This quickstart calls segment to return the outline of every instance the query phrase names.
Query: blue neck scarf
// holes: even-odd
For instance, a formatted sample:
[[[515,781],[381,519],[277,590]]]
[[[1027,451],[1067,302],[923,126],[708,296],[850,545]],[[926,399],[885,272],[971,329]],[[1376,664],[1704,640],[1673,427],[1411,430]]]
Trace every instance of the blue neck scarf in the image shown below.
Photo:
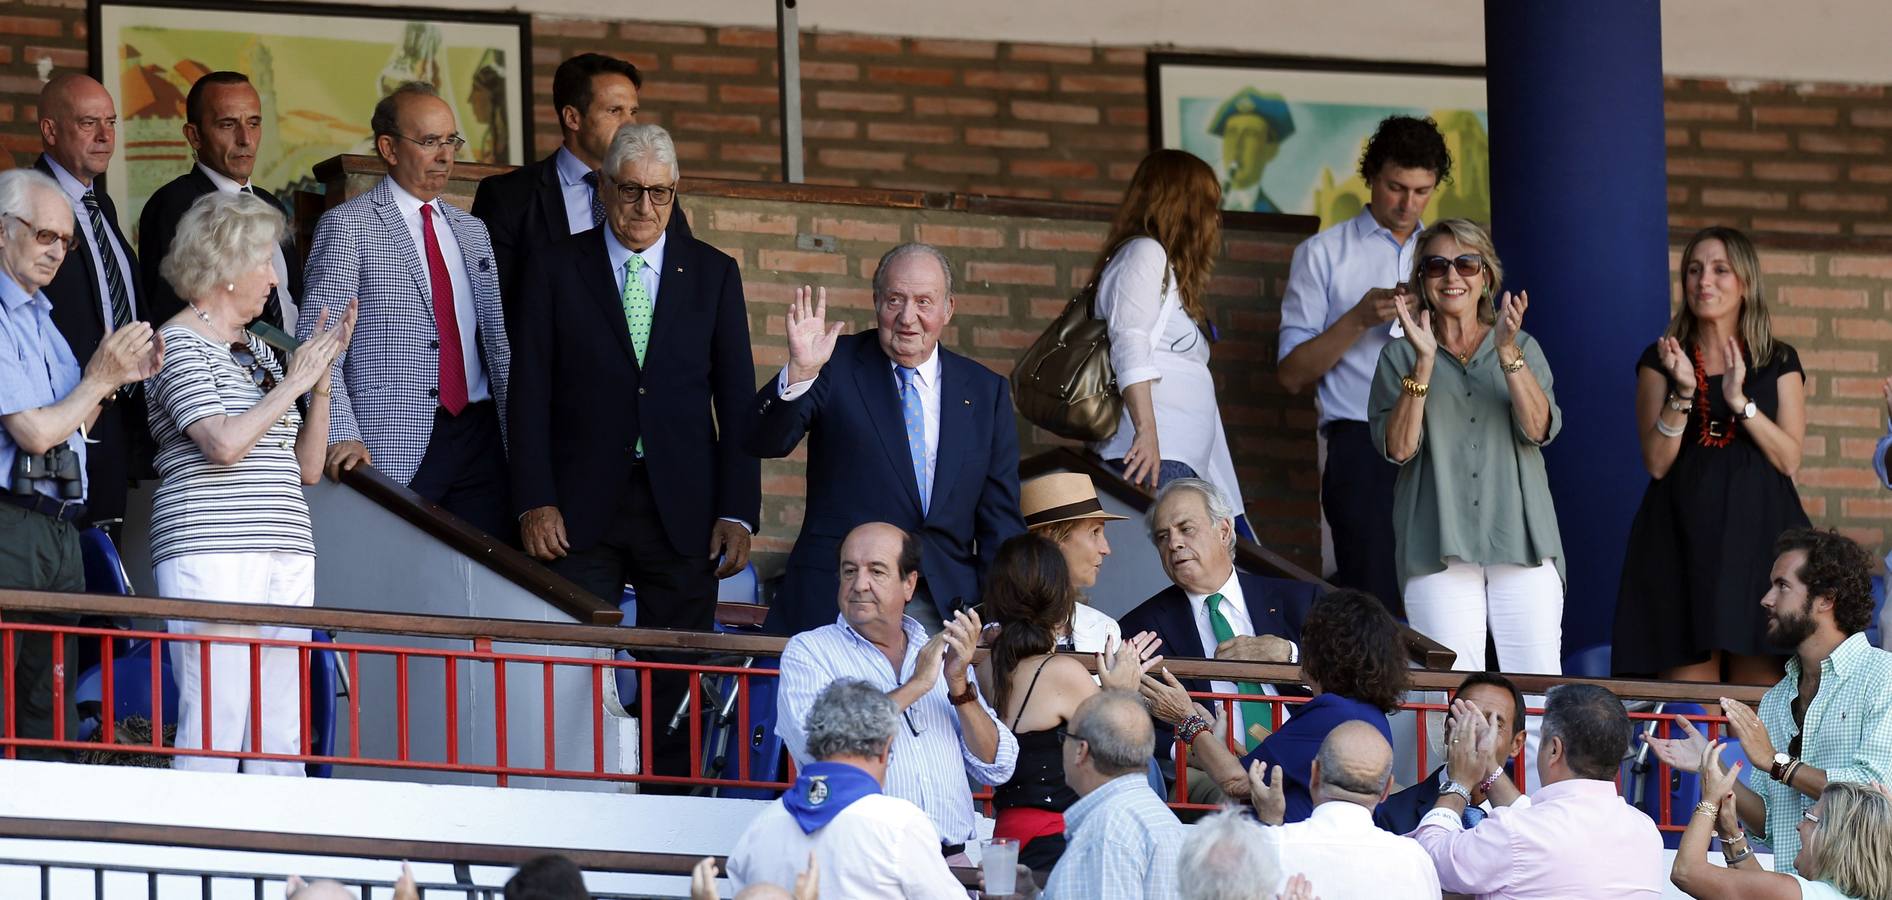
[[[782,797],[782,803],[806,835],[827,825],[835,816],[862,797],[881,793],[881,786],[866,770],[844,763],[816,762],[802,769],[795,783]]]

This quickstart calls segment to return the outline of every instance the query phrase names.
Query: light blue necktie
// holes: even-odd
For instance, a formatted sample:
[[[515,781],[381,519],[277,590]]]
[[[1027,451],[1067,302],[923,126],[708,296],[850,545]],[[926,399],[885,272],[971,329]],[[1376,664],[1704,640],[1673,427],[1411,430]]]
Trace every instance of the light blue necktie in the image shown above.
[[[917,370],[909,367],[897,367],[902,405],[903,416],[911,460],[922,503],[923,514],[928,511],[930,504],[931,479],[927,459],[926,446],[925,419],[917,382]]]

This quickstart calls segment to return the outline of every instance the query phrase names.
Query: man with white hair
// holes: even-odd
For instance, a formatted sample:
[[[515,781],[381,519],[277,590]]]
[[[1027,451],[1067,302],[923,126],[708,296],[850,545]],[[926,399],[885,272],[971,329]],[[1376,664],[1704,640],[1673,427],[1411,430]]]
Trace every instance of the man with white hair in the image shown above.
[[[751,534],[760,514],[760,464],[741,449],[755,375],[739,267],[728,255],[693,237],[666,231],[677,197],[679,172],[673,139],[658,125],[628,124],[614,135],[599,177],[606,214],[603,225],[554,242],[530,254],[522,284],[533,296],[518,305],[511,430],[513,502],[526,552],[615,607],[626,583],[636,586],[638,626],[711,631],[714,621],[717,580],[746,566]],[[673,710],[686,685],[680,673],[655,678],[653,702],[658,710]],[[686,774],[687,733],[680,732],[657,755],[667,774]]]
[[[1202,479],[1184,478],[1167,481],[1145,517],[1150,535],[1171,585],[1119,619],[1123,633],[1157,632],[1167,655],[1279,663],[1298,662],[1298,642],[1308,609],[1320,592],[1317,584],[1238,572],[1234,565],[1235,528],[1233,510],[1214,485]],[[1265,736],[1271,718],[1265,702],[1235,703],[1230,732],[1241,736],[1247,753]],[[1180,683],[1190,691],[1264,695],[1273,691],[1253,683],[1184,679]],[[1197,792],[1213,786],[1214,781],[1206,775],[1190,779],[1192,801],[1214,800]],[[1157,736],[1157,758],[1168,758],[1171,742],[1169,729],[1160,729]]]
[[[1226,809],[1200,820],[1190,831],[1188,841],[1180,852],[1177,867],[1176,896],[1184,900],[1275,900],[1277,893],[1274,886],[1284,878],[1277,853],[1269,844],[1263,828],[1237,810]],[[1369,862],[1361,867],[1370,871],[1374,866]],[[1329,894],[1336,897],[1355,896],[1346,894]]]
[[[882,793],[891,749],[903,722],[895,700],[867,681],[843,677],[820,692],[802,727],[808,752],[816,761],[801,769],[794,785],[750,824],[728,857],[729,876],[738,893],[759,882],[791,887],[814,860],[823,894],[835,897],[895,897],[961,900],[967,893],[950,872],[940,851],[940,837],[926,813],[910,802]]]
[[[318,222],[306,270],[306,292],[298,311],[297,336],[308,341],[320,321],[336,322],[352,299],[359,299],[359,321],[349,347],[334,364],[327,469],[331,478],[364,462],[501,541],[512,540],[503,434],[511,353],[500,301],[498,274],[485,224],[443,199],[458,150],[465,145],[450,105],[427,83],[403,85],[376,104],[370,123],[376,150],[389,171],[372,189],[327,211]]]
[[[0,173],[0,501],[0,588],[76,592],[86,589],[76,524],[84,521],[91,490],[84,431],[99,420],[103,403],[125,385],[138,383],[158,371],[163,343],[148,323],[130,320],[104,337],[82,370],[68,342],[53,323],[53,303],[44,292],[75,244],[73,208],[52,177],[24,168]],[[54,640],[46,633],[25,632],[13,637],[12,672],[0,672],[13,696],[0,701],[11,705],[15,737],[52,739],[55,718],[67,719],[65,734],[72,734],[71,682],[64,687],[65,709],[54,708],[55,679],[69,676],[74,666],[55,667]],[[78,618],[54,613],[7,612],[9,622],[74,625]],[[19,748],[21,759],[64,759],[65,751]],[[66,637],[65,660],[75,659],[76,638]]]

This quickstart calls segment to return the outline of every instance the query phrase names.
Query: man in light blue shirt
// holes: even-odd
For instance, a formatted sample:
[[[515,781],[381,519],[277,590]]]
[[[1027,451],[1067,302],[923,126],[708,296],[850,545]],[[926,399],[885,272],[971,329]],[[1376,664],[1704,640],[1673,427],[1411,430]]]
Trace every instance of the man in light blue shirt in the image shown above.
[[[1361,158],[1360,172],[1372,192],[1367,209],[1303,242],[1293,254],[1281,315],[1277,370],[1283,386],[1293,394],[1317,384],[1320,429],[1327,442],[1321,494],[1323,511],[1332,532],[1336,566],[1334,584],[1369,591],[1399,615],[1401,588],[1395,577],[1391,507],[1397,469],[1373,448],[1367,421],[1367,399],[1381,350],[1391,339],[1395,292],[1410,278],[1423,213],[1437,185],[1450,177],[1452,160],[1433,120],[1394,115],[1382,121]]]
[[[1127,692],[1103,691],[1080,704],[1068,725],[1062,745],[1063,778],[1081,798],[1065,812],[1067,848],[1051,874],[1043,896],[1049,900],[1142,900],[1146,898],[1171,898],[1178,895],[1178,859],[1186,832],[1174,813],[1151,788],[1146,772],[1154,747],[1153,725],[1138,696]]]
[[[981,628],[976,614],[957,609],[940,633],[929,639],[917,620],[903,614],[920,578],[920,542],[912,535],[886,523],[868,523],[851,530],[840,548],[838,616],[834,623],[793,636],[782,653],[776,730],[800,767],[815,761],[808,751],[806,718],[820,692],[838,678],[858,678],[887,693],[900,708],[904,725],[893,741],[884,792],[919,806],[935,824],[949,858],[977,835],[977,819],[967,778],[991,786],[1010,780],[1018,757],[1018,742],[981,697],[969,669]],[[1135,766],[1140,780],[1151,749],[1147,738]],[[1137,711],[1148,733],[1147,713]]]
[[[162,344],[148,323],[135,320],[119,327],[103,340],[83,370],[51,318],[52,304],[42,290],[55,276],[74,241],[74,212],[57,182],[36,170],[24,169],[0,173],[0,501],[0,588],[83,592],[83,570],[75,522],[85,516],[88,487],[84,434],[121,387],[157,373]],[[55,717],[71,720],[72,707],[57,711],[52,704],[55,671],[49,635],[26,633],[15,636],[14,671],[9,673],[17,737],[51,739]],[[75,624],[76,617],[51,614],[9,613],[8,620],[33,624]],[[65,752],[22,747],[20,758],[62,759]]]

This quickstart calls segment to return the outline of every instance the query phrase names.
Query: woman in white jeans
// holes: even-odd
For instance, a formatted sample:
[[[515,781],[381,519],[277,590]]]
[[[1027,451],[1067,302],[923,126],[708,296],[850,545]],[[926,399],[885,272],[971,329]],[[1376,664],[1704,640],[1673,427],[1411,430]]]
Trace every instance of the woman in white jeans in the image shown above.
[[[151,538],[156,586],[161,597],[301,606],[312,605],[315,553],[309,513],[301,488],[321,477],[328,432],[330,365],[347,343],[356,317],[353,305],[333,328],[320,327],[286,365],[244,326],[259,315],[278,278],[272,262],[285,225],[277,209],[251,194],[217,192],[200,197],[183,216],[159,271],[188,305],[159,329],[164,348],[162,367],[148,385],[147,401],[160,481],[153,503]],[[252,746],[249,646],[179,640],[170,644],[180,700],[175,747],[297,754],[301,735],[297,656],[293,648],[265,648],[260,655],[261,746]],[[177,634],[307,641],[309,630],[175,621],[169,629]],[[178,756],[173,768],[237,772],[236,758]],[[243,763],[244,772],[302,775],[301,763],[254,760]],[[209,697],[205,697],[200,653],[210,652]],[[210,710],[210,735],[204,735],[203,707]]]
[[[1488,234],[1470,220],[1450,219],[1432,225],[1420,234],[1412,279],[1395,298],[1403,337],[1382,350],[1369,403],[1372,436],[1386,458],[1400,466],[1393,509],[1397,566],[1411,626],[1455,651],[1458,669],[1483,670],[1488,626],[1504,672],[1559,674],[1564,557],[1541,450],[1561,428],[1550,370],[1538,345],[1521,328],[1528,297],[1499,293],[1502,270]]]

